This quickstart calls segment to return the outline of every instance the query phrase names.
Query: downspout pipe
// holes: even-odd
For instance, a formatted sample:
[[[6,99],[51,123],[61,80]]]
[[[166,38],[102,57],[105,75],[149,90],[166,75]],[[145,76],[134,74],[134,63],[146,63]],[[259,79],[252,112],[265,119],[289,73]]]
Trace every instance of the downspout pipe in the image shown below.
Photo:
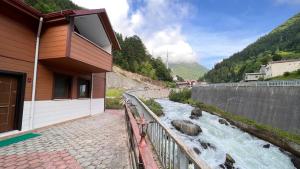
[[[90,115],[92,115],[93,114],[92,109],[93,94],[93,86],[94,82],[93,84],[94,80],[94,77],[92,72],[91,77],[91,84],[90,85],[91,87],[90,91],[91,89],[90,96]]]
[[[37,75],[38,61],[39,55],[40,41],[40,37],[43,21],[43,17],[40,17],[39,22],[37,34],[36,41],[35,50],[34,67],[32,87],[31,104],[30,114],[29,118],[30,122],[29,121],[30,126],[29,129],[33,129],[34,127],[35,108],[36,89]]]

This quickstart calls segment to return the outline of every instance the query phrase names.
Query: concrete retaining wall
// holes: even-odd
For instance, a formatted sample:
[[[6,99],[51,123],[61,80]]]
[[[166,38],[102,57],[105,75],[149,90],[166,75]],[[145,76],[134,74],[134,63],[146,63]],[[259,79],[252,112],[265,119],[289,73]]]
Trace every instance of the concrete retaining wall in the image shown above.
[[[213,105],[228,112],[244,116],[254,120],[260,123],[267,124],[288,131],[300,134],[300,87],[257,87],[253,86],[233,87],[220,86],[216,87],[210,86],[198,86],[192,88],[192,98],[207,104]]]

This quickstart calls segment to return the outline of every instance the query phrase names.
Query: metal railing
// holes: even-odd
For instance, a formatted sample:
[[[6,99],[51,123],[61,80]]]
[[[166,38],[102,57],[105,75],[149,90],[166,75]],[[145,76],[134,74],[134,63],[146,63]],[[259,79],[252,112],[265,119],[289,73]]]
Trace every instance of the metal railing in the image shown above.
[[[151,153],[150,147],[141,144],[142,140],[141,141],[142,138],[139,132],[138,124],[137,123],[136,119],[134,119],[133,115],[129,108],[127,104],[125,104],[125,112],[126,122],[129,139],[130,156],[132,169],[158,169],[158,166],[153,157]]]
[[[287,87],[300,86],[300,80],[292,80],[290,81],[265,81],[249,82],[231,83],[225,83],[207,84],[200,84],[195,86],[207,87],[205,86],[213,87],[217,87],[222,86],[233,87],[254,86],[258,86],[275,87]]]
[[[165,126],[153,112],[138,98],[134,95],[126,93],[125,98],[130,100],[137,110],[140,115],[144,115],[145,119],[149,121],[147,133],[147,137],[151,142],[155,150],[162,165],[166,169],[211,169],[205,162],[200,159],[196,157],[196,155],[194,151],[183,144],[180,139],[177,138],[169,128]]]

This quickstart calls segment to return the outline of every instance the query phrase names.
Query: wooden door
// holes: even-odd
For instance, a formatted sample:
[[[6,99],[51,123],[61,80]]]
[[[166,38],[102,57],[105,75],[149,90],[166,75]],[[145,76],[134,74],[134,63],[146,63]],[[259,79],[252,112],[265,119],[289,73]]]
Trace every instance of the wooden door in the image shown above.
[[[17,94],[18,82],[17,78],[13,77],[0,75],[0,132],[10,131],[15,129],[16,109]]]

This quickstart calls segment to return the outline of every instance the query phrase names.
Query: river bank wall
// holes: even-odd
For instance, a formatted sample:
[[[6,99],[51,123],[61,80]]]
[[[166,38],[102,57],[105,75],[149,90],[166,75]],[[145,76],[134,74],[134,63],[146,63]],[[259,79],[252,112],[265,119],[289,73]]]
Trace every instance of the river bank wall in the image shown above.
[[[192,88],[192,99],[208,104],[213,105],[225,111],[240,115],[256,121],[260,123],[270,125],[279,128],[283,130],[300,134],[300,87],[282,87],[276,86],[273,87],[263,86],[196,86]]]

